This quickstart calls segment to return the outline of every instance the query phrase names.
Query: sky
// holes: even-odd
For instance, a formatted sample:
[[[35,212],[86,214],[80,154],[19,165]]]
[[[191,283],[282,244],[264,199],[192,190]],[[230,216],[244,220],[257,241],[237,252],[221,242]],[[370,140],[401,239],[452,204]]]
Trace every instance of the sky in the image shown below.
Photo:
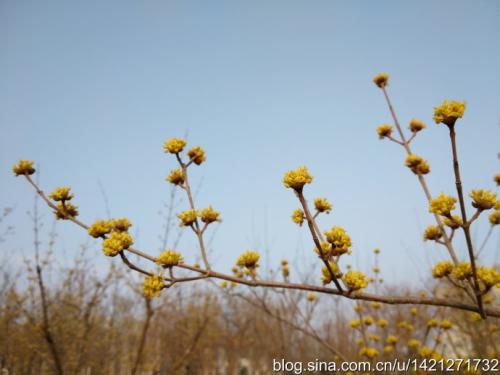
[[[382,248],[380,263],[384,278],[390,282],[415,284],[428,277],[432,263],[447,258],[444,248],[422,242],[423,227],[433,223],[422,191],[415,176],[405,167],[402,147],[377,139],[376,126],[392,122],[381,91],[371,81],[378,72],[390,73],[389,93],[404,128],[413,117],[426,121],[428,127],[413,142],[414,151],[430,161],[432,171],[427,179],[432,193],[455,193],[447,129],[432,122],[433,108],[447,98],[467,101],[465,117],[457,123],[458,145],[464,189],[495,188],[491,177],[500,171],[497,153],[500,149],[500,42],[500,3],[496,1],[196,1],[0,1],[0,208],[14,207],[14,211],[0,226],[14,225],[15,231],[0,247],[14,267],[32,255],[32,224],[26,212],[33,208],[34,192],[24,180],[12,176],[11,167],[20,158],[37,161],[40,185],[47,192],[60,185],[71,185],[84,223],[107,216],[106,202],[113,217],[127,216],[133,221],[137,247],[157,255],[164,221],[158,213],[170,199],[170,188],[165,179],[176,160],[162,151],[164,139],[186,136],[190,145],[201,145],[207,152],[207,162],[190,172],[199,208],[210,204],[222,213],[223,222],[217,227],[212,243],[214,268],[227,272],[241,251],[252,248],[268,254],[265,258],[275,268],[284,256],[292,261],[292,269],[318,263],[306,226],[301,229],[291,222],[290,214],[299,205],[293,193],[283,187],[282,178],[286,171],[306,164],[315,179],[304,191],[309,200],[322,195],[334,204],[333,212],[318,221],[323,230],[335,225],[344,227],[353,239],[353,254],[343,262],[365,271],[371,267],[374,247]],[[72,260],[82,243],[90,243],[89,253],[100,268],[111,262],[100,253],[99,244],[69,222],[58,222],[55,254],[62,260]],[[192,234],[185,232],[178,246],[188,262],[194,261],[197,253]],[[484,253],[483,263],[492,263],[500,248],[500,238],[496,230]],[[489,227],[483,216],[472,231],[477,244],[481,241]],[[45,234],[52,224],[52,214],[42,206]],[[458,254],[465,260],[463,234],[457,234]],[[186,208],[185,200],[176,203],[176,211]]]

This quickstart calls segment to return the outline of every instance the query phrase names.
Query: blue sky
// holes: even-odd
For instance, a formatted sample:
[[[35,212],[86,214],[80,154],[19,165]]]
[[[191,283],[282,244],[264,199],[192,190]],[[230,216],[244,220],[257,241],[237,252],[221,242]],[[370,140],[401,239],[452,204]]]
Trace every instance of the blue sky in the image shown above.
[[[31,253],[31,225],[25,213],[32,207],[33,192],[23,180],[13,178],[9,168],[20,158],[35,159],[41,170],[40,183],[46,191],[63,184],[73,187],[83,220],[89,222],[106,215],[100,185],[104,186],[113,216],[127,216],[136,224],[138,247],[156,254],[163,222],[157,213],[169,196],[169,185],[163,180],[176,163],[161,151],[165,138],[188,135],[189,143],[206,148],[208,162],[192,171],[193,184],[202,184],[197,199],[200,208],[211,203],[224,217],[213,243],[217,268],[227,271],[239,253],[248,248],[268,249],[275,266],[283,256],[308,264],[315,262],[306,228],[298,229],[288,218],[298,203],[291,192],[284,188],[281,181],[284,171],[306,164],[316,179],[306,191],[307,197],[326,196],[335,204],[332,214],[319,220],[324,229],[340,224],[351,234],[355,249],[349,262],[364,270],[370,265],[373,247],[382,247],[381,265],[388,280],[411,281],[427,274],[430,263],[447,257],[443,249],[421,242],[422,228],[432,222],[416,178],[404,166],[403,149],[376,137],[375,127],[391,120],[381,92],[370,82],[374,74],[386,70],[391,76],[389,90],[402,124],[417,116],[429,125],[413,144],[415,152],[428,159],[433,170],[428,179],[432,192],[454,193],[447,129],[432,122],[433,107],[446,98],[467,100],[466,116],[456,125],[465,191],[478,187],[493,188],[492,176],[499,171],[500,75],[497,68],[500,60],[500,4],[496,1],[351,1],[21,1],[0,2],[0,178],[1,184],[0,207],[16,206],[8,222],[16,227],[16,234],[1,246],[14,262]],[[88,237],[69,223],[58,223],[57,253],[67,260]],[[194,259],[194,244],[186,233],[179,247],[189,261]],[[497,233],[487,248],[485,262],[491,261],[500,244]],[[488,227],[485,217],[473,232],[479,242]],[[99,264],[106,264],[96,244],[92,249]],[[457,244],[460,254],[465,255],[460,233]],[[46,228],[51,222],[50,212],[45,211]]]

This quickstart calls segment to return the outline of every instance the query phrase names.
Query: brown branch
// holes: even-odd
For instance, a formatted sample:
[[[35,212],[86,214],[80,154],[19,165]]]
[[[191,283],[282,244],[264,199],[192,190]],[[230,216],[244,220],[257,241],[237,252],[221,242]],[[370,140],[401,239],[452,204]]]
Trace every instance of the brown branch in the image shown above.
[[[146,316],[141,333],[140,341],[138,347],[135,361],[132,370],[131,375],[135,375],[137,373],[142,357],[149,328],[151,319],[154,313],[154,311],[151,306],[151,299],[147,297],[144,297],[146,312]]]
[[[455,177],[455,183],[459,200],[460,209],[463,223],[462,228],[464,232],[473,275],[472,274],[474,289],[480,313],[483,318],[486,317],[483,310],[483,306],[480,287],[478,279],[473,246],[470,231],[470,224],[467,220],[467,216],[464,199],[457,152],[456,141],[456,136],[454,128],[454,125],[449,126],[450,139],[452,147],[453,166]]]

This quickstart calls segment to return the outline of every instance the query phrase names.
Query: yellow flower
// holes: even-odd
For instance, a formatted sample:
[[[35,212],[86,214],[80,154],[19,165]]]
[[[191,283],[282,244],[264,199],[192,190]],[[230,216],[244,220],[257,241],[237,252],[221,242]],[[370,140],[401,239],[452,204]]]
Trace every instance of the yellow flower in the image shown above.
[[[283,277],[287,278],[288,276],[289,278],[290,272],[288,264],[281,266],[281,270]]]
[[[180,186],[184,184],[185,178],[184,171],[183,173],[182,169],[178,168],[171,171],[169,175],[166,179],[169,183]]]
[[[497,186],[500,186],[500,173],[496,173],[498,174],[495,174],[493,179]]]
[[[346,285],[349,289],[349,290],[354,291],[362,289],[367,287],[368,285],[368,280],[366,280],[366,276],[364,273],[356,271],[348,271],[343,277],[342,279]]]
[[[451,215],[451,217],[445,217],[443,220],[443,224],[453,229],[455,229],[459,228],[462,224],[463,223],[461,217],[460,217],[456,215]]]
[[[305,217],[304,212],[299,208],[294,210],[291,216],[292,221],[300,226],[303,224]]]
[[[414,133],[416,133],[426,128],[426,126],[424,122],[420,120],[416,119],[412,119],[409,126],[410,130]]]
[[[472,312],[469,314],[470,320],[477,322],[477,321],[481,321],[482,319],[481,315],[480,314],[475,312]]]
[[[494,207],[496,202],[496,193],[494,193],[490,190],[476,189],[478,190],[472,190],[469,195],[473,199],[472,206],[481,210],[486,210],[490,209]]]
[[[354,311],[358,313],[362,311],[362,306],[359,304],[355,304],[354,309]]]
[[[379,254],[380,253],[380,249],[378,248],[376,248],[372,251],[376,254]]]
[[[432,328],[433,328],[437,327],[439,323],[438,322],[436,319],[430,319],[427,323],[427,327]]]
[[[64,201],[71,200],[73,197],[70,187],[57,187],[53,192],[49,194],[49,198],[53,199],[55,201]]]
[[[407,344],[409,348],[413,349],[417,349],[421,346],[421,342],[419,340],[415,339],[410,339]]]
[[[452,324],[449,320],[445,319],[443,320],[442,320],[440,325],[442,329],[447,330],[452,328]]]
[[[125,249],[129,248],[133,244],[133,240],[129,233],[125,232],[112,232],[103,242],[102,246],[103,253],[107,256],[113,257],[115,256]]]
[[[149,298],[151,298],[156,297],[160,295],[161,291],[164,287],[164,283],[162,274],[160,273],[159,275],[155,275],[147,276],[144,281],[143,288],[144,295]]]
[[[464,102],[444,100],[441,106],[434,107],[434,120],[436,124],[443,123],[449,126],[453,126],[458,118],[462,118],[466,107],[466,103]]]
[[[111,224],[114,230],[120,232],[126,232],[132,225],[132,223],[127,218],[123,217],[124,218],[119,218],[113,219],[111,220]]]
[[[60,202],[56,205],[57,209],[55,212],[56,218],[59,219],[66,220],[78,216],[78,211],[77,206],[71,204],[71,203],[67,202],[67,203]]]
[[[378,135],[380,139],[391,136],[393,129],[393,128],[391,125],[387,124],[383,124],[376,128],[376,130]]]
[[[373,79],[373,81],[379,88],[383,88],[388,84],[389,76],[387,73],[379,73],[381,74],[377,74]]]
[[[454,266],[452,262],[448,261],[444,261],[437,263],[434,267],[432,273],[434,278],[441,278],[450,275],[453,270]]]
[[[293,190],[301,191],[304,185],[312,182],[313,178],[305,166],[303,166],[293,170],[289,171],[285,173],[283,180],[285,187],[295,189]]]
[[[393,335],[389,335],[386,340],[387,343],[393,345],[397,343],[398,339],[398,337]]]
[[[381,327],[382,328],[386,327],[388,323],[387,320],[381,318],[381,319],[378,320],[377,325]]]
[[[364,356],[365,356],[371,359],[372,359],[379,355],[378,350],[372,347],[364,347],[360,349],[359,354],[359,355]]]
[[[227,288],[228,284],[229,283],[225,280],[220,282],[220,287],[224,289]]]
[[[244,267],[248,269],[252,270],[258,267],[258,262],[260,258],[260,254],[255,251],[249,250],[247,251],[246,251],[238,257],[236,264],[240,267]]]
[[[327,213],[327,214],[331,212],[332,208],[332,204],[326,199],[328,198],[316,198],[314,201],[314,205],[316,210],[319,212],[323,212]]]
[[[425,229],[423,237],[425,241],[429,240],[433,240],[436,241],[440,239],[442,235],[442,232],[440,228],[436,226],[432,225],[430,225]]]
[[[191,209],[182,212],[177,215],[177,216],[181,221],[181,226],[190,226],[195,222],[197,218],[197,214],[196,210]]]
[[[419,156],[414,154],[409,154],[411,155],[408,155],[405,161],[405,165],[412,170],[412,172],[416,174],[420,174],[424,175],[430,172],[430,167],[428,163],[428,162]]]
[[[175,154],[182,152],[183,149],[187,143],[184,139],[178,138],[171,138],[164,142],[164,150],[166,153],[170,153]]]
[[[454,268],[452,272],[452,276],[458,280],[463,280],[472,276],[472,268],[470,263],[466,262],[461,262]]]
[[[220,221],[220,212],[216,211],[211,207],[213,206],[210,206],[206,208],[201,210],[199,214],[200,217],[203,222],[208,224],[216,221]]]
[[[381,307],[381,303],[377,302],[372,302],[371,305],[371,307],[375,309],[379,309]]]
[[[369,334],[368,335],[368,339],[375,342],[379,342],[381,341],[381,337],[378,335],[371,333]]]
[[[174,250],[168,249],[162,252],[161,252],[156,261],[157,264],[165,267],[170,268],[179,264],[183,262],[183,258],[181,254]]]
[[[393,352],[394,351],[394,347],[390,345],[387,345],[386,347],[385,345],[383,350],[385,354],[389,354]]]
[[[480,266],[477,270],[477,275],[479,280],[480,280],[484,283],[487,288],[490,288],[497,285],[500,285],[500,273],[497,271],[492,267],[488,267]]]
[[[430,348],[426,346],[423,346],[420,350],[419,352],[420,356],[425,357],[430,357],[433,352],[434,351]]]
[[[380,272],[380,268],[378,267],[373,267],[373,269],[372,269],[375,274],[381,273]]]
[[[321,253],[316,246],[314,249],[314,252],[320,256],[320,258],[325,259],[325,260],[331,258],[333,254],[332,253],[332,245],[329,243],[325,241],[324,240],[321,244]]]
[[[205,152],[200,146],[196,146],[189,150],[188,155],[191,161],[192,160],[195,164],[199,165],[203,163],[206,159]]]
[[[429,212],[439,215],[448,217],[451,215],[451,211],[455,209],[456,202],[457,202],[456,198],[448,196],[441,192],[437,198],[431,199],[429,206]]]
[[[349,324],[351,328],[357,328],[359,327],[361,323],[359,319],[355,319],[351,320]]]
[[[410,309],[410,313],[413,315],[417,315],[418,311],[417,308],[414,307]]]
[[[494,210],[489,216],[489,220],[491,224],[492,225],[496,225],[500,224],[500,210]]]
[[[15,164],[12,168],[13,173],[17,176],[24,175],[31,175],[35,173],[35,170],[33,166],[34,162],[33,161],[25,160],[19,160],[17,164]]]
[[[318,298],[316,294],[317,293],[311,292],[310,291],[307,295],[307,300],[310,302],[315,302]]]
[[[323,266],[321,270],[322,276],[322,282],[324,285],[328,284],[333,281],[332,276],[326,266],[327,265]],[[336,278],[340,277],[340,272],[338,267],[333,261],[329,261],[328,263],[333,273]]]
[[[331,227],[333,228],[329,231],[324,232],[327,240],[332,246],[332,254],[334,256],[343,254],[349,251],[349,250],[352,245],[351,239],[346,232],[342,227]]]
[[[105,235],[111,232],[112,227],[109,221],[105,220],[96,220],[88,229],[88,231],[89,235],[95,238],[103,237]]]

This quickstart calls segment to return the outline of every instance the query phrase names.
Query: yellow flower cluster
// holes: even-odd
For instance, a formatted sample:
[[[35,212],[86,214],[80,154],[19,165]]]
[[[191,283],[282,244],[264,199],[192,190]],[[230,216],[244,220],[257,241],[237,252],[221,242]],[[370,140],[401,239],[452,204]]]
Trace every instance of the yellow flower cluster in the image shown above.
[[[496,225],[500,224],[500,210],[494,210],[489,216],[489,220],[491,224],[492,225]]]
[[[66,201],[70,200],[74,197],[71,191],[70,187],[57,187],[54,191],[49,194],[49,198],[53,199],[55,201]]]
[[[168,249],[162,252],[161,252],[156,261],[157,264],[167,268],[170,268],[179,264],[183,262],[183,258],[181,254],[174,250]]]
[[[33,166],[34,162],[29,160],[19,160],[14,166],[13,164],[12,170],[15,175],[15,176],[26,175],[31,175],[35,173],[35,169]]]
[[[198,214],[197,216],[197,211],[193,209],[189,209],[191,210],[186,210],[178,214],[177,216],[181,221],[180,226],[190,226],[196,221]]]
[[[425,346],[424,346],[420,349],[419,354],[420,356],[425,357],[430,357],[432,355],[433,351],[433,349],[429,347]]]
[[[201,210],[200,209],[199,215],[202,221],[203,222],[207,224],[217,221],[220,221],[220,212],[213,209],[212,206],[210,206]]]
[[[377,74],[373,79],[373,81],[379,88],[383,88],[387,86],[389,78],[389,75],[386,73],[379,73],[381,74]]]
[[[321,279],[323,284],[326,285],[333,281],[332,275],[331,275],[329,270],[326,265],[322,267],[321,271],[322,275]],[[335,277],[338,278],[341,276],[340,271],[337,265],[337,264],[332,261],[328,262],[330,268],[332,271]]]
[[[452,215],[449,217],[445,217],[443,220],[443,224],[453,229],[457,229],[458,228],[462,225],[463,221],[462,221],[461,217],[460,217],[456,215]]]
[[[412,119],[410,122],[409,126],[410,130],[414,133],[416,133],[422,130],[427,127],[426,126],[425,123],[421,120],[416,119]]]
[[[57,219],[66,220],[78,216],[78,207],[68,202],[58,202],[57,206],[56,204],[57,209],[55,213]]]
[[[331,212],[332,208],[332,204],[329,202],[327,198],[316,198],[314,201],[314,205],[316,210],[319,212],[323,212],[327,213],[327,214]]]
[[[283,180],[285,187],[295,189],[293,190],[301,191],[304,185],[312,182],[313,178],[308,171],[307,167],[303,166],[293,170],[289,171],[285,173]]]
[[[435,319],[430,319],[427,323],[427,327],[432,328],[436,328],[439,324],[439,322]]]
[[[332,257],[333,256],[332,251],[332,245],[329,243],[325,241],[321,242],[321,253],[317,247],[314,247],[314,252],[318,254],[321,258],[326,260]]]
[[[396,344],[398,341],[398,337],[393,335],[389,335],[386,340],[386,343],[392,345]]]
[[[351,239],[344,229],[341,227],[334,227],[329,231],[325,231],[324,233],[328,242],[332,245],[331,254],[334,256],[341,255],[349,251],[349,250],[352,245]]]
[[[298,208],[294,210],[291,216],[292,221],[300,226],[302,226],[303,222],[304,222],[305,218],[304,212],[299,208]]]
[[[472,276],[472,267],[470,263],[466,262],[461,262],[453,269],[452,274],[453,277],[458,280],[463,280]]]
[[[317,301],[318,297],[317,297],[316,293],[312,292],[309,292],[307,295],[307,301],[312,302],[313,302]]]
[[[188,155],[190,159],[191,160],[197,165],[199,165],[203,163],[206,159],[205,152],[200,146],[196,146],[194,147],[188,151]]]
[[[411,349],[418,349],[421,345],[421,341],[420,341],[416,339],[410,339],[407,344],[407,346]]]
[[[358,319],[355,319],[351,320],[349,324],[351,328],[355,328],[353,329],[360,327],[361,323],[362,322]]]
[[[448,330],[452,328],[452,324],[449,320],[445,319],[441,321],[440,327],[445,330]]]
[[[111,221],[111,225],[114,230],[119,232],[123,232],[128,231],[128,230],[132,225],[132,223],[127,218],[123,217],[124,218],[120,218],[112,219]]]
[[[492,267],[478,267],[477,272],[478,279],[484,283],[487,288],[490,288],[494,286],[500,286],[500,274],[497,270]]]
[[[103,237],[104,236],[109,233],[110,233],[113,228],[110,221],[106,220],[96,220],[88,229],[88,231],[89,235],[95,238]]]
[[[289,277],[290,273],[288,261],[285,259],[284,258],[281,262],[281,271],[284,278],[285,278]]]
[[[453,126],[458,118],[462,118],[466,107],[466,103],[464,102],[444,100],[441,106],[434,107],[434,120],[436,124],[443,123],[449,126]]]
[[[497,186],[500,186],[500,173],[496,173],[498,174],[495,174],[493,179]]]
[[[391,136],[393,129],[393,128],[391,125],[387,124],[383,124],[376,128],[376,130],[378,135],[380,139]]]
[[[260,254],[256,251],[248,250],[241,254],[238,258],[236,262],[237,266],[241,267],[242,268],[244,267],[250,270],[253,270],[259,266],[258,262],[260,258]]]
[[[423,158],[419,156],[414,154],[409,154],[411,155],[408,155],[405,161],[405,165],[412,170],[412,172],[416,174],[420,174],[424,175],[429,173],[430,171],[430,167],[427,161],[423,159]]]
[[[171,183],[175,185],[181,186],[183,185],[185,181],[185,177],[184,173],[182,169],[178,168],[171,171],[169,175],[166,179],[169,183]]]
[[[385,328],[388,324],[388,321],[384,319],[383,320],[382,318],[377,321],[377,325],[381,327],[381,328]]]
[[[360,349],[359,354],[361,356],[365,356],[368,358],[372,359],[378,356],[379,353],[376,348],[370,347],[364,347]]]
[[[434,225],[428,225],[424,231],[424,236],[423,234],[424,241],[431,240],[435,241],[439,240],[442,236],[442,232],[440,228]]]
[[[441,192],[437,198],[431,199],[429,206],[429,212],[439,215],[447,217],[451,216],[451,211],[455,209],[456,202],[457,202],[456,198],[448,196]]]
[[[159,275],[155,275],[147,276],[144,281],[143,288],[144,295],[149,298],[153,298],[159,296],[161,292],[161,290],[165,287],[162,274],[160,273]]]
[[[366,280],[366,275],[361,272],[355,271],[348,271],[343,277],[342,279],[349,290],[354,291],[362,289],[367,287],[368,285],[368,280]]]
[[[374,323],[374,319],[371,316],[367,316],[363,318],[363,321],[364,325],[369,326],[370,326]]]
[[[133,244],[133,240],[131,236],[128,232],[111,232],[108,238],[104,239],[103,244],[103,249],[102,247],[103,253],[107,256],[113,257],[115,256],[125,249],[129,248]]]
[[[450,275],[454,268],[454,266],[452,262],[448,261],[444,261],[437,263],[434,267],[432,273],[434,278],[442,278],[446,276]]]
[[[496,197],[498,196],[490,190],[476,189],[478,190],[472,190],[469,195],[473,199],[472,205],[476,208],[482,210],[488,210],[494,207],[497,201]]]
[[[164,142],[164,150],[167,154],[168,153],[176,154],[181,153],[187,143],[186,140],[179,138],[171,138]]]

